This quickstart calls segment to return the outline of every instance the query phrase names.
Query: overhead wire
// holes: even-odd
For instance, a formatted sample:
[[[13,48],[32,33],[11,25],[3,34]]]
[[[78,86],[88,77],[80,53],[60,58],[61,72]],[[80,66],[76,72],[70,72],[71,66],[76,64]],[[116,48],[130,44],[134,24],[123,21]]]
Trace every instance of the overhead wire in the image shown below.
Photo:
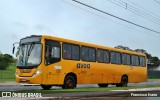
[[[84,6],[94,10],[102,13],[110,16],[125,22],[136,26],[147,30],[155,33],[160,34],[160,32],[157,31],[149,28],[135,23],[122,18],[109,13],[94,7],[89,5],[76,0],[71,0],[73,1]]]
[[[156,0],[152,0],[154,1],[159,4],[160,4],[160,2]]]
[[[160,25],[160,19],[158,19],[151,15],[133,6],[127,3],[120,0],[116,1],[118,0],[107,0],[110,2],[125,9],[135,14],[148,20],[156,24]]]
[[[150,15],[155,17],[156,18],[160,20],[160,16],[146,9],[135,3],[129,0],[126,0],[129,2],[135,6],[136,6],[140,9],[144,10],[144,12],[148,12],[149,15],[150,13]],[[121,1],[122,1],[123,0],[121,0]]]
[[[160,36],[155,35],[157,34],[145,32],[141,30],[139,30],[129,26],[123,24],[115,21],[113,20],[111,20],[105,17],[94,12],[92,12],[81,7],[75,5],[67,1],[63,0],[60,0],[68,4],[80,9],[86,12],[90,13],[99,17],[105,20],[107,20],[120,25],[127,28],[140,32],[144,33],[145,34],[150,35],[160,38]],[[148,33],[149,34],[147,34],[147,33]]]
[[[82,6],[78,6],[74,4],[64,0],[60,0],[68,4],[80,9],[86,12],[87,12],[97,16],[105,20],[113,22],[114,23],[118,24],[122,26],[137,31],[137,32],[140,32],[147,35],[151,35],[154,36],[159,39],[159,40],[160,36],[153,33],[153,32],[150,32],[146,30],[146,31],[142,30],[140,27],[139,29],[136,29],[134,27],[131,27],[115,21],[115,20],[108,19],[107,17],[104,17],[105,16],[99,15],[99,14],[95,13],[95,11],[93,12],[93,10],[92,11],[84,8],[84,7],[82,8]],[[136,41],[133,40],[129,42],[133,42],[134,45]],[[141,29],[140,31],[139,29]],[[134,42],[133,41],[134,41]],[[138,45],[139,45],[139,44]]]

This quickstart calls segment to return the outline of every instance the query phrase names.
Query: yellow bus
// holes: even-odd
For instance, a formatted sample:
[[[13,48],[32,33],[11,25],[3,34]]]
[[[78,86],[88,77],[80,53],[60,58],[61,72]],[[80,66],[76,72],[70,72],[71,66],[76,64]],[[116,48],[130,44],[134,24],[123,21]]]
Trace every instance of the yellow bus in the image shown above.
[[[18,50],[16,54],[17,58],[16,77],[16,82],[20,83],[39,84],[44,89],[49,89],[53,86],[60,86],[64,89],[70,89],[75,88],[77,84],[98,84],[99,87],[106,87],[110,84],[115,85],[118,87],[126,87],[128,83],[134,83],[146,81],[147,77],[146,56],[145,54],[124,50],[91,44],[67,39],[50,36],[43,35],[37,36],[39,35],[33,35],[20,39]]]

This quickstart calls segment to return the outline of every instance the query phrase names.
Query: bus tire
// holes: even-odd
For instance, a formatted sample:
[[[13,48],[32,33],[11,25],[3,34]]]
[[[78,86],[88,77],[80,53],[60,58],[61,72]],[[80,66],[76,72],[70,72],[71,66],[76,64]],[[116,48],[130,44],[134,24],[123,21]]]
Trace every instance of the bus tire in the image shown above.
[[[71,75],[67,75],[69,76],[66,76],[64,80],[64,84],[62,86],[63,89],[72,89],[76,87],[76,82],[75,78]]]
[[[127,87],[128,82],[128,78],[125,76],[123,76],[121,80],[121,84],[120,82],[121,86],[122,87]]]
[[[42,85],[40,86],[44,89],[42,90],[50,90],[52,86],[53,85]]]
[[[99,87],[108,87],[108,84],[98,84]]]

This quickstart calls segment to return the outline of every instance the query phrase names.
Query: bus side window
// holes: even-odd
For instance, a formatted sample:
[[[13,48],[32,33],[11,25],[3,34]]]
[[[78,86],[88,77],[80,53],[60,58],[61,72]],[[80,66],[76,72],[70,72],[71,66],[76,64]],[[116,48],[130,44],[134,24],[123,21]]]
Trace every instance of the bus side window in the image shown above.
[[[63,58],[66,59],[71,59],[71,45],[69,44],[63,43],[63,51],[62,49],[63,54]]]
[[[88,61],[89,59],[89,51],[88,47],[81,47],[81,53],[82,51],[81,55],[81,59],[84,61]]]
[[[128,53],[127,56],[127,65],[131,65],[131,57]]]
[[[116,53],[116,64],[121,64],[121,53],[117,52]]]
[[[61,60],[60,53],[60,42],[51,40],[46,40],[45,51],[45,64],[47,65],[52,64],[56,62],[59,62]]]
[[[111,51],[110,54],[110,60],[112,64],[115,64],[116,62],[116,53]]]
[[[72,45],[72,59],[75,60],[79,60],[80,58],[80,47],[77,45]]]
[[[133,66],[139,66],[139,56],[135,55],[131,55],[131,61]]]
[[[62,56],[64,59],[71,60],[80,60],[80,49],[79,45],[66,43],[63,43],[62,46]]]
[[[111,55],[110,58],[112,64],[121,64],[121,53],[119,52],[111,51],[110,54]]]
[[[51,52],[51,57],[56,58],[60,58],[60,48],[58,47],[53,46]]]
[[[130,55],[128,54],[122,53],[122,64],[125,65],[130,65]]]
[[[145,67],[145,57],[141,56],[139,57],[140,59],[140,66]]]
[[[89,48],[89,61],[95,62],[96,60],[96,49],[92,48]]]
[[[104,62],[104,51],[105,50],[97,49],[97,62],[101,62],[100,63]]]
[[[109,51],[106,51],[105,49],[104,54],[104,63],[109,63]]]

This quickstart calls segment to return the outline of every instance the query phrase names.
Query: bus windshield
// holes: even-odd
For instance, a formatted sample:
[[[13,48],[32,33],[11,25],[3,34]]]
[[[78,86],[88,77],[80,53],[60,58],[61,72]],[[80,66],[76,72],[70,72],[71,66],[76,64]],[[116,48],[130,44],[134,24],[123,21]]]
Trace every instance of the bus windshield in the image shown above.
[[[35,44],[37,43],[32,43],[28,44],[24,44],[19,46],[19,49],[17,55],[17,68],[18,66],[21,67],[28,67],[26,66],[30,67],[37,66],[41,63],[41,59],[42,45],[39,43]]]

